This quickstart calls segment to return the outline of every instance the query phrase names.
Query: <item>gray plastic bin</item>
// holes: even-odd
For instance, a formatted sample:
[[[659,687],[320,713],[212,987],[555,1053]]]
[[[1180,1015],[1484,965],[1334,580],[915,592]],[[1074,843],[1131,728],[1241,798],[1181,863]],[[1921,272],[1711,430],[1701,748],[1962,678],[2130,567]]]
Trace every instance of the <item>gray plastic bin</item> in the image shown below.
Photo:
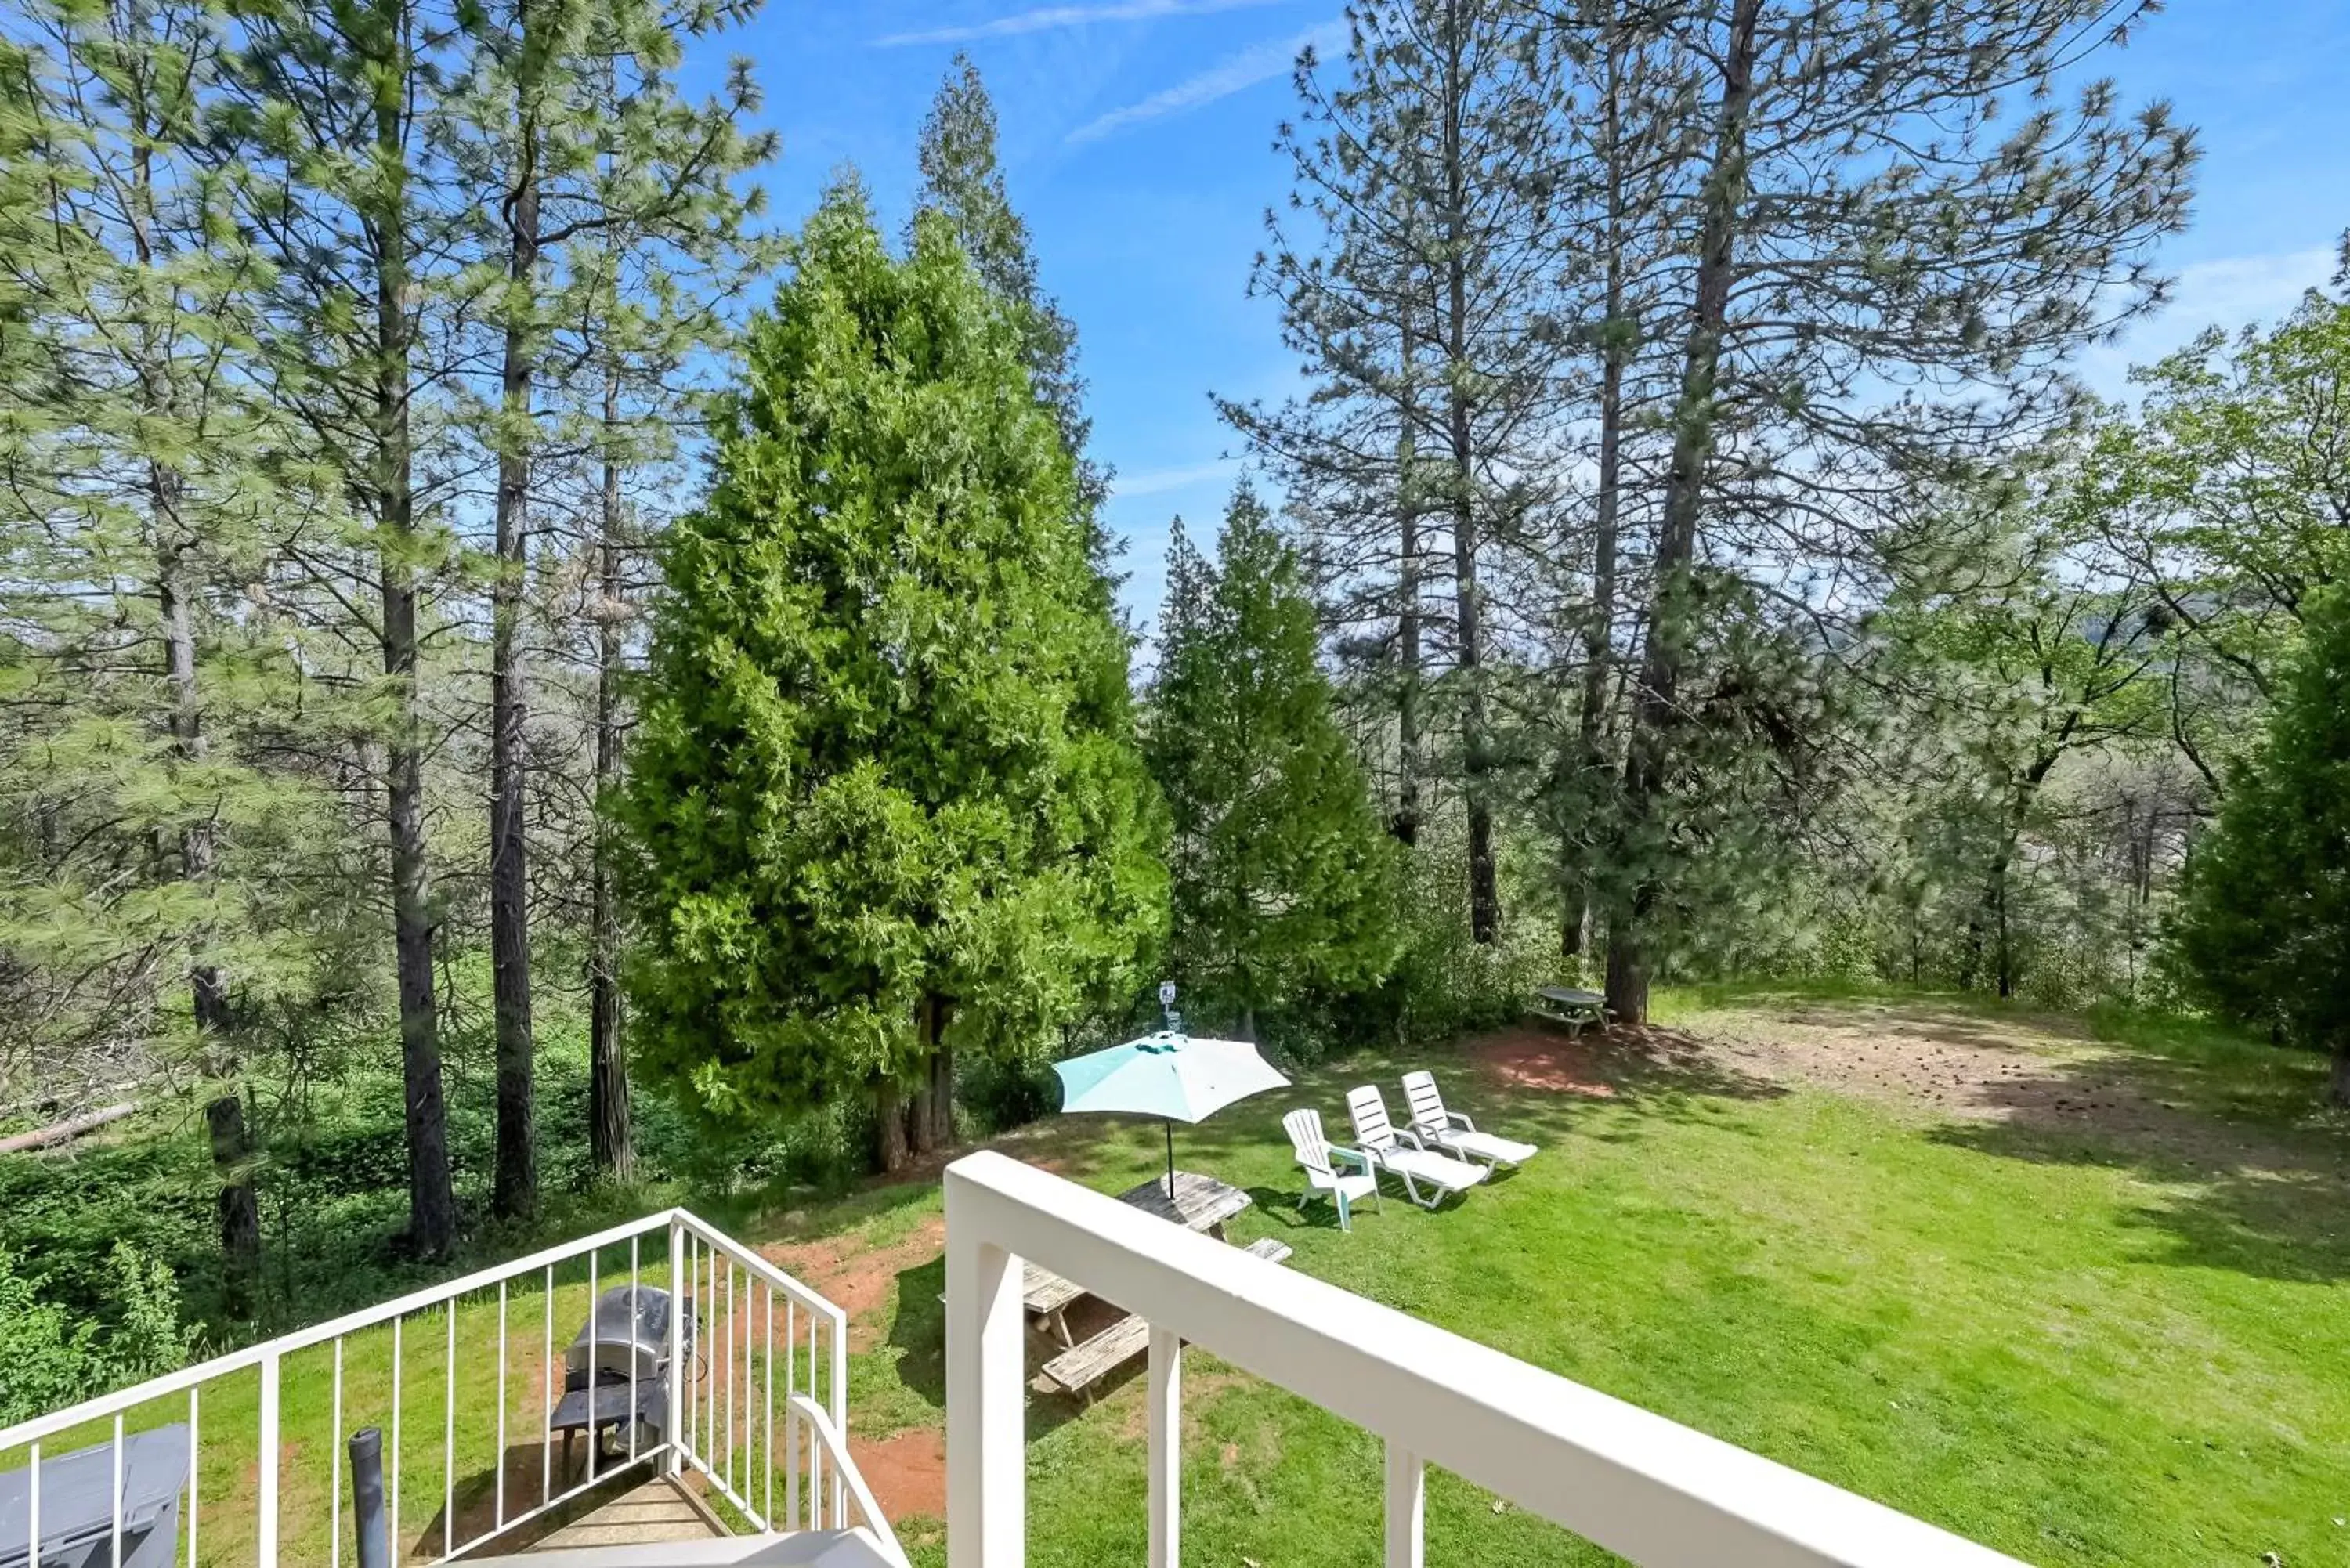
[[[109,1442],[58,1456],[44,1455],[40,1463],[39,1561],[43,1568],[110,1568],[113,1559],[114,1446]],[[124,1436],[121,1459],[121,1563],[124,1568],[170,1568],[175,1558],[180,1496],[187,1482],[190,1457],[188,1427],[181,1423]],[[29,1466],[0,1475],[0,1568],[23,1568],[31,1559],[31,1477]]]

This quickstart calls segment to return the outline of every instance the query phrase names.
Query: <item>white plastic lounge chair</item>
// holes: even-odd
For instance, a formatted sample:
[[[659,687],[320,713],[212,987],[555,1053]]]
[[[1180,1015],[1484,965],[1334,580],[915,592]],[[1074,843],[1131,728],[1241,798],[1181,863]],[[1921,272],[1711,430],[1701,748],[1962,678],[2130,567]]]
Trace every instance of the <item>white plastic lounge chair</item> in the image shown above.
[[[1382,1208],[1370,1158],[1357,1150],[1328,1143],[1317,1111],[1302,1107],[1284,1116],[1284,1125],[1292,1140],[1296,1160],[1307,1174],[1307,1190],[1298,1200],[1301,1212],[1316,1192],[1327,1193],[1335,1203],[1342,1231],[1350,1231],[1350,1202],[1368,1194]],[[1339,1172],[1334,1167],[1334,1159],[1347,1159],[1361,1167],[1358,1172]]]
[[[1515,1167],[1540,1151],[1536,1146],[1478,1131],[1465,1114],[1449,1112],[1431,1072],[1419,1071],[1404,1074],[1402,1084],[1410,1110],[1412,1129],[1424,1140],[1445,1151],[1484,1162],[1489,1168],[1502,1163]]]
[[[1401,1179],[1411,1200],[1424,1208],[1435,1209],[1448,1194],[1458,1193],[1487,1179],[1488,1168],[1427,1149],[1418,1135],[1393,1127],[1379,1088],[1365,1085],[1348,1093],[1348,1106],[1359,1147],[1370,1157],[1376,1168],[1390,1171]],[[1431,1189],[1429,1197],[1421,1197],[1422,1185]]]

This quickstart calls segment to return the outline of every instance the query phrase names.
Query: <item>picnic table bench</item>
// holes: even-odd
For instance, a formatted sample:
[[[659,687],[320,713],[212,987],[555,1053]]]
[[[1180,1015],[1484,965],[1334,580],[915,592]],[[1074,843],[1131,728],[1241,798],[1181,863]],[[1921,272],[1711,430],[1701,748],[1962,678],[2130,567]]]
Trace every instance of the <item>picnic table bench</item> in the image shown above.
[[[1121,1200],[1171,1222],[1222,1239],[1224,1222],[1253,1203],[1246,1192],[1212,1178],[1195,1172],[1177,1171],[1171,1198],[1164,1178],[1154,1178],[1119,1195]],[[1066,1350],[1076,1345],[1064,1319],[1066,1307],[1088,1293],[1082,1287],[1038,1265],[1028,1264],[1024,1279],[1024,1304],[1031,1316],[1050,1328]]]
[[[1149,1322],[1138,1314],[1126,1315],[1079,1344],[1066,1324],[1066,1309],[1088,1292],[1055,1273],[1032,1264],[1025,1269],[1023,1303],[1029,1314],[1057,1338],[1063,1349],[1042,1368],[1048,1378],[1066,1391],[1090,1397],[1091,1386],[1148,1347]],[[1171,1194],[1166,1178],[1154,1178],[1119,1195],[1121,1199],[1159,1218],[1222,1240],[1225,1221],[1251,1206],[1253,1200],[1241,1189],[1198,1173],[1177,1171]],[[1264,1238],[1244,1249],[1254,1256],[1279,1262],[1293,1251],[1275,1238]]]
[[[1043,1368],[1045,1375],[1066,1392],[1082,1394],[1090,1402],[1092,1386],[1147,1348],[1150,1329],[1147,1318],[1131,1314],[1047,1362]],[[1267,1236],[1243,1250],[1267,1262],[1280,1262],[1291,1255],[1294,1249],[1277,1239]]]
[[[1605,1024],[1607,1014],[1606,999],[1601,993],[1577,988],[1560,986],[1545,986],[1535,990],[1533,1010],[1539,1017],[1567,1026],[1571,1038],[1586,1024]]]

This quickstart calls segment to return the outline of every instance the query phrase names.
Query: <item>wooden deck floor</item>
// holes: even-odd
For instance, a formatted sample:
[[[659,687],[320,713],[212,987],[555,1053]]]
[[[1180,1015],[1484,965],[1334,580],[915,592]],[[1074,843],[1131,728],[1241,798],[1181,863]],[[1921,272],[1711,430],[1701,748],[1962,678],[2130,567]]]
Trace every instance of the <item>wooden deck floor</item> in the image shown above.
[[[522,1553],[583,1548],[716,1538],[729,1533],[707,1507],[671,1478],[660,1476],[616,1497],[523,1548]]]

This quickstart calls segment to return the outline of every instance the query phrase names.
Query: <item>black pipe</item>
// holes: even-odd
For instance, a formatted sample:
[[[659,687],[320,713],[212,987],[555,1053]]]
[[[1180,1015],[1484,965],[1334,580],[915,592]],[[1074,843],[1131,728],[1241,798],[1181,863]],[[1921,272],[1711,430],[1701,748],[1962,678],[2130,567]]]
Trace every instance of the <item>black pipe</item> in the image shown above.
[[[351,1463],[357,1536],[357,1568],[390,1568],[381,1450],[382,1438],[380,1428],[368,1427],[354,1433],[348,1441]]]

